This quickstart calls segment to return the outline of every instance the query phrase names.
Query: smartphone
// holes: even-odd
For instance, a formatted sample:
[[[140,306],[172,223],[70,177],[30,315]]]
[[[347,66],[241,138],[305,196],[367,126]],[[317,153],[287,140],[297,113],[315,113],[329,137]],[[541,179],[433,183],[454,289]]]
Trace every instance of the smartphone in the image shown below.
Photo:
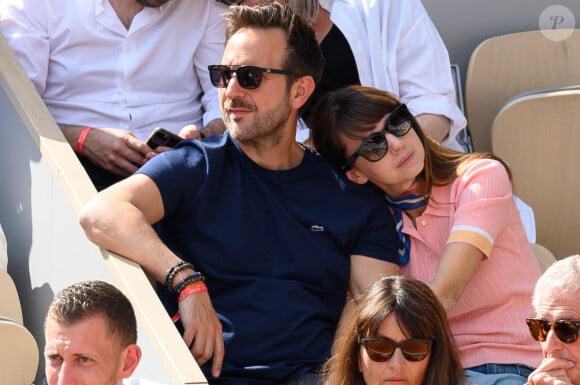
[[[146,141],[146,143],[150,148],[155,149],[159,146],[173,147],[183,139],[179,136],[161,127],[157,127],[149,136]]]

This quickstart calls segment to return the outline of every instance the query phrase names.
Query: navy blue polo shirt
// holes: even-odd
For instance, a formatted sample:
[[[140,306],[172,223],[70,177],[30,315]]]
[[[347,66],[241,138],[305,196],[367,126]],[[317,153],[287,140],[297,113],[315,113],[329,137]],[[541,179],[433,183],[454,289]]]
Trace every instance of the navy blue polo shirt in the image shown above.
[[[218,380],[211,379],[211,362],[202,367],[210,383],[229,384],[274,384],[317,370],[328,357],[339,317],[344,305],[350,270],[350,255],[362,255],[396,263],[398,259],[396,236],[391,216],[381,193],[371,187],[352,184],[316,152],[307,148],[301,164],[289,170],[275,171],[264,169],[249,159],[227,133],[205,141],[189,140],[149,161],[139,172],[150,176],[160,189],[166,216],[156,226],[164,242],[184,260],[192,263],[205,277],[210,297],[222,323],[225,346],[225,355],[222,374]],[[176,297],[160,287],[159,294],[171,316],[177,311]]]

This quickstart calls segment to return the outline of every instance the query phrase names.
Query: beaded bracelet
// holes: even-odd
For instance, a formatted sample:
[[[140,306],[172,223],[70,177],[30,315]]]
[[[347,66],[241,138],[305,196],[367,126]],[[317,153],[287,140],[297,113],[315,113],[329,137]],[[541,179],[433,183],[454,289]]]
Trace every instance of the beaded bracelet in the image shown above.
[[[174,292],[179,294],[180,293],[188,286],[192,284],[197,282],[201,282],[205,281],[205,277],[199,272],[194,272],[194,273],[187,276],[177,283],[173,291]]]
[[[196,283],[186,286],[180,293],[178,297],[178,303],[179,303],[186,298],[196,293],[203,292],[208,290],[206,285],[202,282],[196,282]]]
[[[173,287],[173,282],[177,273],[185,269],[185,268],[189,268],[193,270],[195,270],[195,269],[193,265],[189,263],[184,261],[180,261],[175,265],[168,269],[165,281],[165,285],[169,292],[172,293],[174,292]]]

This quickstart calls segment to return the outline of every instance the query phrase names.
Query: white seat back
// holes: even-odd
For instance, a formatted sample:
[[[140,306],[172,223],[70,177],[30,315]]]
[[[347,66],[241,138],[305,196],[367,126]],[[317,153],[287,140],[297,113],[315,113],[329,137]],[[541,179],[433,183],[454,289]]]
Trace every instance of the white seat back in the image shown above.
[[[17,321],[7,318],[0,318],[0,385],[29,385],[33,383],[36,375],[39,361],[39,350],[36,341],[30,332]]]
[[[533,208],[535,214],[537,242],[552,251],[557,259],[580,253],[580,180],[578,176],[578,166],[580,162],[580,90],[565,90],[525,95],[514,99],[500,110],[493,124],[492,131],[493,152],[508,162],[514,175],[514,192]]]
[[[0,296],[0,317],[6,317],[14,320],[23,325],[23,316],[19,296],[14,283],[11,277],[6,271],[0,269],[0,293],[2,293]]]
[[[568,38],[559,41],[551,40],[540,30],[510,34],[489,38],[478,45],[471,55],[467,70],[465,85],[465,103],[468,125],[476,151],[491,151],[491,126],[496,115],[509,98],[522,93],[537,89],[575,85],[580,84],[580,29],[576,29]],[[571,30],[560,30],[564,34]]]

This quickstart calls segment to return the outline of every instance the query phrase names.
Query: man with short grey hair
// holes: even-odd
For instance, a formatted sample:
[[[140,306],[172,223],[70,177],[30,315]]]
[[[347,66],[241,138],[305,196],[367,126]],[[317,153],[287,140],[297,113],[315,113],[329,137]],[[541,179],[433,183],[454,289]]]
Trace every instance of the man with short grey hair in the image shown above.
[[[551,265],[539,279],[536,285],[532,300],[536,313],[536,317],[526,319],[532,337],[541,343],[544,359],[538,367],[528,378],[528,385],[548,385],[565,384],[580,385],[580,341],[578,337],[580,325],[580,255],[573,255],[558,261]]]

